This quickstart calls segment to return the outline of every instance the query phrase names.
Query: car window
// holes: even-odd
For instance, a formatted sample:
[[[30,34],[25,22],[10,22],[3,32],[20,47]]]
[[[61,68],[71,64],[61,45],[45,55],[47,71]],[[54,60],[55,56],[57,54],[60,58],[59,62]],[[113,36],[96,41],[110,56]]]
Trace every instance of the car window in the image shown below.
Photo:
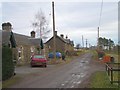
[[[36,55],[35,54],[34,58],[46,58],[44,56]]]

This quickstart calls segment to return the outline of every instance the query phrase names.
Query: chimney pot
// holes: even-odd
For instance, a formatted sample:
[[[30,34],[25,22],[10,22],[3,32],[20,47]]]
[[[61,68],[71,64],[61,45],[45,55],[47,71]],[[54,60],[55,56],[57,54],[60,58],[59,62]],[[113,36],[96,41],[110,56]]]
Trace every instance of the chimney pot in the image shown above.
[[[57,36],[57,31],[55,31],[55,35]]]
[[[68,36],[66,34],[66,39],[68,39]]]
[[[64,35],[63,34],[59,35],[62,37],[60,38],[64,38]]]
[[[2,26],[2,30],[11,31],[12,31],[12,27],[11,23],[7,22],[8,23],[3,23]]]
[[[35,38],[35,31],[31,31],[31,37],[34,38]]]

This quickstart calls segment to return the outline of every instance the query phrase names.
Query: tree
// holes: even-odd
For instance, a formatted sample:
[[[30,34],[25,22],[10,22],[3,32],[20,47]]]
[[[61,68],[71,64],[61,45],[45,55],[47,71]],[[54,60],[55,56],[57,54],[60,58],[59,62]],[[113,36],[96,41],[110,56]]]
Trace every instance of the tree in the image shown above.
[[[114,45],[114,41],[113,41],[110,39],[108,39],[100,37],[99,40],[99,45],[103,47],[103,48],[107,47],[107,49],[111,50],[111,49]]]
[[[42,39],[40,39],[40,48],[43,49],[44,47]]]
[[[35,14],[35,19],[33,23],[32,24],[33,28],[36,30],[37,36],[38,37],[42,38],[44,42],[48,37],[48,33],[50,33],[50,29],[49,31],[48,26],[49,25],[45,15],[41,9]]]
[[[109,49],[111,52],[111,48],[114,46],[114,42],[110,39],[108,40],[109,44]]]
[[[2,79],[3,81],[8,79],[12,77],[14,75],[14,71],[15,69],[12,57],[12,49],[7,46],[6,47],[2,47],[2,67],[0,66],[2,69]],[[1,76],[0,79],[1,81]]]
[[[76,47],[76,49],[80,49],[80,44],[77,44]]]
[[[10,36],[10,40],[12,48],[16,48],[16,43],[13,32],[11,30]]]

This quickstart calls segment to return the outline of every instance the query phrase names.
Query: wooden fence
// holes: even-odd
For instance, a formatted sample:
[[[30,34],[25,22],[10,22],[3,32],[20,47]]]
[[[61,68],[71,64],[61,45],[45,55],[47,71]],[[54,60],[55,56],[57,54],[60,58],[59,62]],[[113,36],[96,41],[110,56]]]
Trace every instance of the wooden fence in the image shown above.
[[[116,83],[120,84],[120,63],[105,63],[107,73],[109,77],[111,84]],[[115,76],[117,79],[118,80],[115,80]],[[116,73],[116,74],[113,73],[117,72]]]

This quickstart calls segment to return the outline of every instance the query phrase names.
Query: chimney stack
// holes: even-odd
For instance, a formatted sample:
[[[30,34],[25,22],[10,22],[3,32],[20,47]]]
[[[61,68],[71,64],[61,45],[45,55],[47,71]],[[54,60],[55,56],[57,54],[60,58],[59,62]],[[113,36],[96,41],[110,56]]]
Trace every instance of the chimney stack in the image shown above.
[[[8,31],[12,31],[12,27],[11,23],[7,22],[8,23],[3,23],[2,26],[2,30]]]
[[[35,31],[31,31],[31,37],[34,38],[35,38]]]
[[[57,36],[57,31],[55,31],[55,36]]]
[[[63,34],[59,35],[62,37],[60,38],[64,38],[64,35]]]
[[[68,39],[68,36],[66,34],[66,39]]]

